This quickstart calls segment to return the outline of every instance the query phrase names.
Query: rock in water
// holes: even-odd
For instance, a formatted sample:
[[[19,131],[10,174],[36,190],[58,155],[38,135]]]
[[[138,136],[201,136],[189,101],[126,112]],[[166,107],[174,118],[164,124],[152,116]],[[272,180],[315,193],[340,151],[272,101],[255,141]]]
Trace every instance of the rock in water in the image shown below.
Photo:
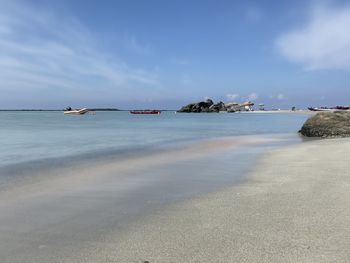
[[[310,118],[305,122],[300,131],[301,134],[308,137],[334,138],[341,137],[350,137],[350,112],[344,111],[338,111],[334,112],[321,112]]]
[[[212,112],[226,111],[226,109],[225,104],[221,101],[218,103],[214,104],[209,107],[209,111]]]
[[[203,101],[196,103],[192,103],[182,107],[178,112],[188,112],[186,113],[193,112],[198,112],[196,113],[203,112],[210,112],[209,108],[214,104],[212,100],[210,99],[205,100],[207,101]]]

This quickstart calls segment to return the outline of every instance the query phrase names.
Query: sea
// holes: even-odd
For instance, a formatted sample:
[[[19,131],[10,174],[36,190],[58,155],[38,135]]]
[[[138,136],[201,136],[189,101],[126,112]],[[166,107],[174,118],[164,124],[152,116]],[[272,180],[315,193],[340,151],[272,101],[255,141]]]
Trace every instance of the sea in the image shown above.
[[[112,112],[98,112],[94,115],[90,114],[74,116],[65,116],[62,112],[54,111],[2,111],[0,115],[0,168],[12,165],[21,165],[32,162],[71,157],[78,160],[93,156],[94,157],[109,155],[141,153],[147,154],[147,152],[174,146],[184,145],[196,141],[224,137],[262,135],[268,136],[285,135],[293,142],[301,141],[297,133],[308,115],[291,113],[261,113],[257,114],[245,113],[191,114],[177,113],[173,111],[164,111],[158,115],[133,115],[126,111]]]

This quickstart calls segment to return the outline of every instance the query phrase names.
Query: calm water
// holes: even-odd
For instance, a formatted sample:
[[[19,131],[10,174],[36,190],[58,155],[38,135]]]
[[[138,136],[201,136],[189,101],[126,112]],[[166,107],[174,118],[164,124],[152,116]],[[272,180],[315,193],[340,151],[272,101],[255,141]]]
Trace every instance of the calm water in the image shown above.
[[[0,167],[50,158],[59,158],[71,156],[79,156],[111,153],[122,153],[166,147],[196,140],[226,136],[231,136],[263,134],[290,134],[294,136],[308,116],[300,114],[197,114],[176,114],[172,112],[164,112],[159,115],[132,115],[127,112],[99,112],[95,115],[71,116],[65,116],[60,112],[0,112]]]

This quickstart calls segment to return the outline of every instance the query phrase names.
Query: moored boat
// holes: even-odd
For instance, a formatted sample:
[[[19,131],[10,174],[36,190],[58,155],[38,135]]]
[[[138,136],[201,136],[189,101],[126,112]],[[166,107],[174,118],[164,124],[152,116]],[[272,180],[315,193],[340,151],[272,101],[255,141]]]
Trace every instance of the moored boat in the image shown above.
[[[332,109],[324,107],[319,108],[315,107],[309,107],[308,109],[311,111],[334,111],[334,109]]]
[[[89,110],[86,108],[72,110],[71,108],[67,108],[64,112],[65,115],[82,115],[88,112]]]
[[[320,108],[314,107],[309,107],[308,109],[311,111],[348,111],[350,110],[350,106],[337,106],[329,108],[327,107],[318,107]]]
[[[162,112],[159,110],[133,110],[129,112],[132,114],[159,114]]]
[[[331,109],[340,110],[350,110],[350,106],[337,106]]]

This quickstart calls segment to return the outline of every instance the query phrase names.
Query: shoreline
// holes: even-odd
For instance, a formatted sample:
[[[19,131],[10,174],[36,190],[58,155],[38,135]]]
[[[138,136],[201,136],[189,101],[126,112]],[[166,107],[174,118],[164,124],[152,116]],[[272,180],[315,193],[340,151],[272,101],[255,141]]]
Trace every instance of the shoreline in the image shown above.
[[[348,158],[350,151],[350,138],[311,141],[273,151],[262,158],[246,182],[199,198],[171,206],[133,225],[121,236],[111,235],[102,246],[94,249],[95,256],[85,251],[92,262],[158,262],[347,262],[350,257],[350,179],[348,173]]]

